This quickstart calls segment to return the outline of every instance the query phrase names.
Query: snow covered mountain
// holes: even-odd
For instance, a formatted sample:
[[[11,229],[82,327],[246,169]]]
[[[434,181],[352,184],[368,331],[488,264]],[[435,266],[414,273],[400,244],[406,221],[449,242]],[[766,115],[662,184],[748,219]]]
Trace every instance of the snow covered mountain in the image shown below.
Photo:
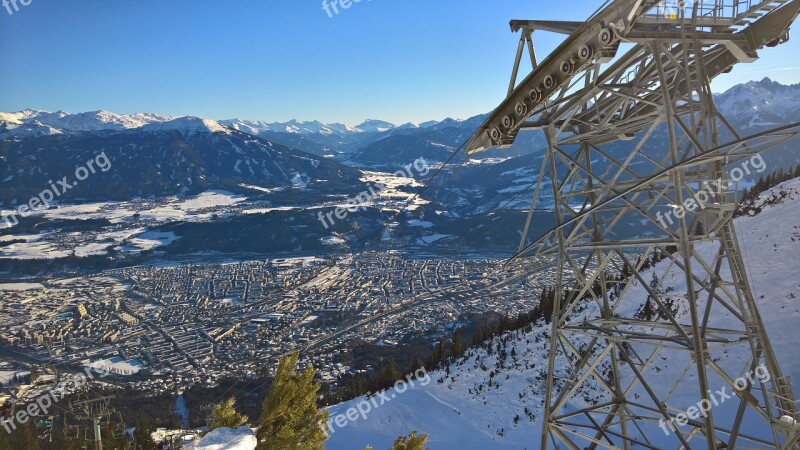
[[[35,120],[28,122],[22,122],[0,121],[0,138],[12,137],[36,137],[58,135],[65,134],[62,130],[40,122]]]
[[[232,130],[215,121],[191,116],[172,119],[168,121],[154,122],[137,128],[143,132],[160,132],[173,130],[189,134],[197,132],[215,133],[220,132],[230,134]]]
[[[294,120],[286,122],[282,122],[271,123],[263,121],[257,121],[237,119],[228,119],[220,122],[232,128],[251,134],[257,135],[267,132],[278,132],[305,135],[315,134],[344,136],[349,133],[358,133],[364,130],[362,130],[338,123],[328,124],[324,124],[318,121],[313,121],[305,122]]]
[[[364,122],[357,126],[356,125],[356,130],[369,133],[380,133],[388,131],[396,127],[395,125],[385,121],[373,119],[369,119]]]
[[[480,115],[464,120],[448,118],[441,121],[430,121],[422,123],[408,123],[398,126],[382,120],[369,119],[354,127],[339,123],[326,124],[318,121],[305,121],[271,122],[241,119],[219,120],[218,124],[250,134],[282,133],[313,138],[321,136],[341,138],[356,135],[370,135],[364,146],[398,132],[403,134],[428,133],[451,129],[462,129],[473,132],[487,115]],[[79,131],[120,130],[139,128],[150,124],[171,122],[178,118],[152,113],[118,114],[104,110],[72,114],[62,111],[52,112],[32,109],[16,112],[0,112],[0,139],[18,135],[28,136],[32,133],[45,134],[56,134]],[[785,124],[800,120],[800,84],[786,85],[765,78],[760,81],[753,81],[735,86],[724,93],[715,95],[720,111],[735,122],[748,127]],[[445,145],[454,146],[455,142],[438,142]]]
[[[773,81],[769,77],[759,81],[753,81],[735,86],[724,93],[716,96],[715,100],[720,111],[730,120],[742,129],[748,129],[760,127],[772,127],[800,121],[800,84],[786,85]]]
[[[151,124],[167,122],[174,119],[173,117],[147,113],[139,113],[131,115],[117,114],[105,110],[72,114],[61,111],[52,112],[30,109],[14,113],[0,113],[0,126],[5,128],[5,134],[0,127],[0,138],[4,138],[13,135],[29,136],[30,134],[26,132],[30,125],[35,125],[39,127],[49,127],[52,131],[48,134],[61,134],[65,132],[111,130],[122,130],[138,128]]]
[[[303,190],[306,195],[346,195],[364,190],[360,171],[329,160],[317,157],[225,127],[214,121],[192,117],[183,117],[168,121],[154,122],[138,128],[117,131],[87,132],[71,134],[57,134],[5,140],[0,155],[0,206],[19,205],[54,181],[74,173],[75,168],[104,153],[114,168],[106,172],[98,172],[68,190],[59,198],[60,202],[129,200],[135,197],[182,195],[191,195],[215,188],[237,193],[252,193],[252,185],[264,192],[278,190]]]
[[[540,324],[527,331],[510,332],[485,343],[482,349],[473,349],[447,369],[429,373],[431,381],[424,385],[418,382],[403,392],[393,389],[386,392],[378,407],[335,430],[325,447],[330,450],[360,449],[368,444],[378,448],[389,448],[394,437],[417,430],[430,436],[428,443],[435,450],[496,449],[532,450],[539,447],[547,365],[549,325]],[[784,373],[793,379],[795,392],[800,392],[800,357],[795,343],[786,336],[795,336],[800,310],[800,281],[786,274],[795,273],[800,257],[800,178],[779,185],[760,196],[765,209],[756,216],[737,219],[736,223],[748,267],[753,288],[759,301],[759,307]],[[648,376],[664,378],[663,386],[668,387],[686,366],[684,361],[662,359],[648,369]],[[674,404],[690,406],[697,402],[697,397],[689,388],[678,387],[671,399]],[[654,423],[652,433],[654,446],[660,448],[677,448]],[[672,288],[678,297],[685,290],[681,277],[673,274],[662,278],[666,289]],[[335,417],[358,405],[364,397],[330,407],[330,416]],[[597,388],[581,393],[585,402],[603,401],[603,389]],[[747,356],[732,351],[724,357],[741,363]],[[737,408],[720,406],[714,414],[734,414]],[[645,287],[635,286],[631,294],[646,299]],[[653,269],[660,274],[668,267],[669,261],[665,260]],[[715,321],[722,326],[731,318],[720,313]],[[701,446],[702,436],[694,436],[691,442]],[[563,367],[566,362],[562,360],[555,367]],[[646,395],[635,390],[632,395]],[[647,272],[643,279],[651,279]],[[775,198],[783,201],[775,204]]]
[[[251,134],[294,148],[320,156],[337,157],[339,153],[348,152],[368,144],[380,138],[381,134],[396,128],[392,123],[378,120],[368,120],[355,127],[339,123],[325,124],[318,121],[303,122],[295,120],[275,123],[237,119],[221,120],[222,124],[231,128]]]
[[[197,133],[228,133],[236,130],[288,148],[295,149],[361,169],[393,172],[423,156],[431,164],[443,162],[470,137],[487,116],[480,115],[464,120],[450,119],[397,126],[380,120],[368,120],[354,128],[340,123],[325,124],[318,121],[273,123],[235,119],[216,121],[194,117],[172,117],[155,114],[140,114],[124,115],[101,111],[73,114],[29,109],[14,113],[0,113],[0,140],[23,140],[47,137],[72,137],[83,134],[104,134],[126,131],[146,133],[177,131],[185,138]],[[527,209],[530,190],[545,143],[541,132],[521,132],[515,144],[508,149],[488,151],[469,161],[460,154],[434,183],[435,200],[448,206],[448,210],[461,216],[478,214],[495,209],[501,204],[507,209]],[[800,85],[786,86],[766,78],[736,86],[715,97],[720,110],[743,135],[757,132],[766,128],[800,121]],[[790,142],[765,154],[769,167],[775,169],[793,167],[800,162]],[[611,144],[609,151],[613,154],[625,154],[627,142]],[[667,139],[666,130],[657,130],[653,138],[654,144]]]

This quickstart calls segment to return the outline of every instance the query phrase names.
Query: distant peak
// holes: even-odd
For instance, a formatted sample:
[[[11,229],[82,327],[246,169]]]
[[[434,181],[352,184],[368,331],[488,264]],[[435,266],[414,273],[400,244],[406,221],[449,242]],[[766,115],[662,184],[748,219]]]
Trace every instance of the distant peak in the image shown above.
[[[140,128],[145,131],[158,131],[171,130],[195,132],[197,131],[206,132],[226,132],[230,130],[218,122],[208,119],[192,116],[186,116],[163,122],[151,123]]]
[[[45,110],[41,110],[33,108],[27,108],[24,110],[19,112],[19,113],[26,114],[32,114],[30,115],[41,113],[47,113],[49,112]]]
[[[384,132],[392,129],[396,127],[395,125],[389,122],[384,121],[376,119],[367,119],[362,123],[356,126],[355,129],[365,132]]]
[[[378,119],[367,119],[361,124],[370,124],[375,123],[388,124],[393,125],[389,122]]]

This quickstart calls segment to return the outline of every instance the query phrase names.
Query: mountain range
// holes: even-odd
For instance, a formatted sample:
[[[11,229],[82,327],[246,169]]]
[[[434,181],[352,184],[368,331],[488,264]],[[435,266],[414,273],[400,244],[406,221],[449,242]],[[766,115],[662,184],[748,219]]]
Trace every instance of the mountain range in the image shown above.
[[[239,240],[259,226],[256,219],[269,222],[271,227],[292,222],[320,238],[338,240],[314,218],[311,209],[329,209],[369,189],[371,172],[392,173],[422,158],[434,169],[447,161],[484,121],[486,115],[399,126],[371,119],[357,126],[294,121],[273,123],[235,119],[218,121],[191,116],[177,117],[148,113],[125,115],[102,111],[73,114],[30,110],[0,114],[0,206],[5,211],[25,203],[55,180],[59,180],[102,152],[113,162],[113,170],[95,174],[57,198],[60,204],[73,204],[192,196],[216,189],[257,201],[271,213],[241,218],[220,217],[221,223],[193,223],[189,232],[177,223],[170,226],[177,235],[208,236],[231,228],[231,220],[241,225],[229,234]],[[543,136],[538,132],[521,133],[512,147],[469,156],[459,153],[420,195],[421,206],[401,217],[408,220],[395,229],[397,235],[407,234],[407,242],[417,242],[425,232],[437,237],[460,236],[474,248],[487,249],[508,248],[517,239],[546,145]],[[769,128],[800,121],[800,84],[788,86],[766,79],[741,84],[715,97],[720,110],[743,136]],[[391,209],[388,198],[373,204],[363,223],[358,220],[337,223],[338,233],[349,234],[376,228],[380,215]],[[800,164],[792,141],[765,154],[770,172]],[[179,240],[186,251],[219,251],[227,248],[222,238],[212,248],[198,246],[202,240]],[[616,157],[629,151],[631,143],[622,141],[610,146],[609,153]],[[544,210],[552,206],[552,194],[546,185],[537,207]],[[412,195],[418,190],[405,182],[393,195],[396,199]],[[656,129],[650,143],[667,146],[666,130]],[[432,224],[424,229],[410,225],[416,219]],[[423,182],[429,172],[408,174]],[[280,235],[273,235],[273,241],[289,245]],[[486,233],[499,227],[505,232]],[[273,211],[275,207],[294,210]]]
[[[458,148],[487,117],[488,113],[462,120],[449,118],[439,121],[431,121],[419,124],[409,123],[398,126],[386,121],[370,119],[356,126],[334,123],[327,124],[319,121],[306,121],[270,122],[244,119],[204,120],[207,126],[229,128],[260,137],[282,145],[322,156],[335,157],[356,165],[361,164],[368,166],[397,163],[394,153],[397,149],[429,148],[434,155]],[[148,128],[160,123],[164,129],[182,129],[191,117],[179,117],[150,113],[118,114],[103,110],[71,114],[63,111],[51,112],[33,109],[27,109],[19,112],[0,113],[0,139],[17,139],[53,135],[66,135],[84,132],[117,131]],[[732,122],[742,130],[797,122],[800,118],[800,84],[786,85],[765,78],[735,86],[723,93],[715,95],[718,108]],[[519,156],[521,147],[529,145],[530,141],[525,139],[503,152],[504,155]]]

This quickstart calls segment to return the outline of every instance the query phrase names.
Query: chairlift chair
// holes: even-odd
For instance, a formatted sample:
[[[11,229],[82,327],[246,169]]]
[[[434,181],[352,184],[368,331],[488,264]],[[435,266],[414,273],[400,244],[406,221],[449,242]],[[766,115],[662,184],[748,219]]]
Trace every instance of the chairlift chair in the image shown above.
[[[12,418],[14,414],[16,405],[16,397],[9,387],[4,389],[0,390],[0,394],[4,394],[7,398],[0,407],[0,418],[6,420]]]
[[[14,414],[15,403],[11,399],[7,399],[0,408],[0,416],[4,419],[10,419]]]
[[[112,426],[111,430],[112,436],[116,439],[121,439],[125,437],[126,437],[126,428],[124,424],[120,423],[116,423]]]
[[[125,428],[125,424],[122,415],[119,411],[115,410],[110,413],[110,420],[113,426],[120,425],[124,428]]]
[[[86,403],[89,399],[86,394],[78,394],[73,397],[69,402],[70,410],[76,412],[80,411],[81,412],[85,412],[88,416],[89,412]]]
[[[110,416],[109,414],[103,414],[98,417],[98,423],[100,427],[104,428],[108,427],[111,423]]]
[[[64,435],[67,440],[77,440],[80,436],[80,426],[76,425],[70,425],[67,421],[66,413],[64,416],[63,431]]]
[[[37,432],[37,437],[41,440],[48,440],[52,443],[52,433],[54,421],[54,416],[41,416],[39,417],[35,417],[34,422]]]

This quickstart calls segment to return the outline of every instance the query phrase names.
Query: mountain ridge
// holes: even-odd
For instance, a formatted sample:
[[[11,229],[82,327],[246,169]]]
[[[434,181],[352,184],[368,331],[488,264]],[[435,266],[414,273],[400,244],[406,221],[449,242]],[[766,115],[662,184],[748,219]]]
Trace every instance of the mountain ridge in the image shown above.
[[[18,125],[35,122],[65,131],[84,131],[119,130],[137,128],[155,123],[163,123],[182,118],[198,117],[190,115],[165,115],[149,112],[139,112],[131,114],[120,114],[105,110],[70,113],[61,110],[52,112],[31,107],[21,111],[11,112],[0,112],[0,125]],[[325,123],[318,120],[304,121],[293,119],[283,122],[270,122],[261,120],[233,118],[229,119],[220,119],[200,118],[204,120],[210,120],[224,126],[252,134],[269,131],[291,133],[305,135],[313,134],[382,133],[392,130],[417,130],[435,127],[447,127],[467,125],[478,118],[484,118],[487,114],[481,114],[462,119],[449,117],[420,123],[408,122],[401,125],[378,119],[367,119],[354,127],[339,122]],[[800,84],[783,84],[766,77],[761,80],[755,80],[738,84],[723,92],[714,94],[721,109],[726,109],[735,114],[743,112],[751,106],[766,108],[771,111],[787,102],[777,95],[791,94],[790,103],[800,103]],[[757,105],[737,104],[733,97],[755,95],[763,97],[768,94],[769,98]],[[791,112],[797,112],[798,105],[794,105]]]

